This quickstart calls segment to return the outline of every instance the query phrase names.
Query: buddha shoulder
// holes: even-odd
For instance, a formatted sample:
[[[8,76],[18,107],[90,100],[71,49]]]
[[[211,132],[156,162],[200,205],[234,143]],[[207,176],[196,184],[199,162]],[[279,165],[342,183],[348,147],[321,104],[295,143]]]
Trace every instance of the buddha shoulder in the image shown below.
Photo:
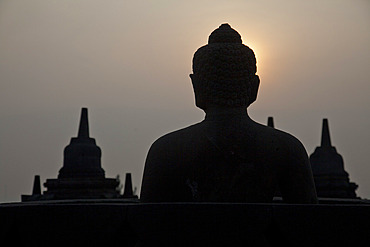
[[[167,150],[167,152],[170,150],[178,150],[180,145],[183,146],[187,144],[191,144],[194,140],[195,139],[199,138],[199,136],[204,130],[203,125],[202,127],[200,122],[196,124],[192,125],[185,128],[174,131],[164,135],[158,138],[151,146],[150,151],[163,151]]]
[[[306,159],[307,155],[306,151],[303,145],[297,138],[290,134],[283,131],[262,125],[258,124],[258,126],[255,126],[254,132],[259,133],[257,136],[256,141],[260,146],[265,148],[265,150],[271,154],[276,157],[280,157],[280,159],[290,158],[294,155],[296,158],[301,157],[301,159]]]

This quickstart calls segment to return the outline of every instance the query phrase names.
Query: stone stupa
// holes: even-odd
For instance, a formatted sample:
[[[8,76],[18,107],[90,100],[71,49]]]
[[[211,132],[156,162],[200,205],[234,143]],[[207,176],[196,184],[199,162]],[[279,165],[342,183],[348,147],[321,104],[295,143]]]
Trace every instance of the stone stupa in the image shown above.
[[[57,179],[47,179],[44,185],[48,190],[44,193],[45,198],[56,199],[92,199],[115,198],[121,197],[117,189],[120,181],[115,178],[105,178],[105,172],[101,166],[101,150],[96,144],[95,139],[90,137],[89,134],[88,113],[87,108],[82,108],[78,136],[74,138],[71,138],[71,142],[64,150],[64,162]]]
[[[317,147],[314,152],[310,156],[310,161],[313,173],[317,193],[318,197],[327,198],[357,198],[355,191],[358,187],[358,185],[349,181],[349,174],[345,171],[343,159],[334,146],[332,146],[329,130],[328,121],[327,119],[323,119],[321,143],[321,146]]]

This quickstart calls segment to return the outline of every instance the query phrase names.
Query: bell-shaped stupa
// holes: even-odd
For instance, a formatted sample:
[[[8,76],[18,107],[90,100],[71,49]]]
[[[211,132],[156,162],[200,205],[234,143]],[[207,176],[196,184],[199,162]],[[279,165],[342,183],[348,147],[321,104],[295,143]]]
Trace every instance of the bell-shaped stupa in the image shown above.
[[[322,133],[321,142],[321,146],[317,147],[314,152],[310,156],[310,161],[312,169],[315,182],[316,189],[318,197],[329,198],[356,198],[355,190],[357,189],[358,185],[349,181],[349,174],[345,171],[343,159],[334,146],[332,146],[331,141],[329,130],[328,121],[327,119],[323,119]]]
[[[64,150],[64,158],[63,167],[61,168],[57,179],[47,179],[44,185],[47,189],[44,194],[45,199],[88,199],[111,198],[120,198],[119,188],[119,180],[114,178],[105,178],[105,173],[101,166],[101,150],[96,144],[95,139],[89,137],[89,132],[88,115],[87,108],[82,108],[79,129],[77,137],[71,138],[71,142]]]
[[[64,150],[64,160],[63,167],[60,169],[58,178],[79,178],[83,177],[96,178],[104,178],[105,173],[101,166],[101,149],[97,146],[94,138],[90,138],[89,134],[88,113],[87,108],[82,108],[79,129],[77,137],[71,138],[71,142]]]

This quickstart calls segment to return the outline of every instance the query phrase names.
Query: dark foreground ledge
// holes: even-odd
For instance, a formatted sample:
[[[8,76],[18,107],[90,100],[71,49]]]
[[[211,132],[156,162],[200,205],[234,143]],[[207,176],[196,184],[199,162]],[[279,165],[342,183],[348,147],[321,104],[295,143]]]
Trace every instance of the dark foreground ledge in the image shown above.
[[[73,201],[18,203],[0,204],[0,235],[2,242],[7,242],[28,245],[32,244],[39,245],[75,244],[91,245],[95,246],[112,244],[124,246],[366,246],[370,238],[370,204],[332,204],[310,205],[292,205],[279,203],[269,204],[215,203],[132,203],[115,200],[75,200]]]

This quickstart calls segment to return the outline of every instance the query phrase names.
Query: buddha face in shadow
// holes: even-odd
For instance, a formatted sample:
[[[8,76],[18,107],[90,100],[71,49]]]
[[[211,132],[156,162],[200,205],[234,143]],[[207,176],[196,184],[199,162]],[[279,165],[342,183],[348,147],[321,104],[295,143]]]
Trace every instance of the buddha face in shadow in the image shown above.
[[[248,46],[244,45],[238,32],[233,29],[227,24],[223,24],[210,35],[208,44],[200,48],[195,52],[193,60],[193,74],[190,75],[195,95],[196,106],[206,111],[210,108],[246,108],[256,100],[260,81],[258,75],[256,75],[256,59],[254,53]]]

